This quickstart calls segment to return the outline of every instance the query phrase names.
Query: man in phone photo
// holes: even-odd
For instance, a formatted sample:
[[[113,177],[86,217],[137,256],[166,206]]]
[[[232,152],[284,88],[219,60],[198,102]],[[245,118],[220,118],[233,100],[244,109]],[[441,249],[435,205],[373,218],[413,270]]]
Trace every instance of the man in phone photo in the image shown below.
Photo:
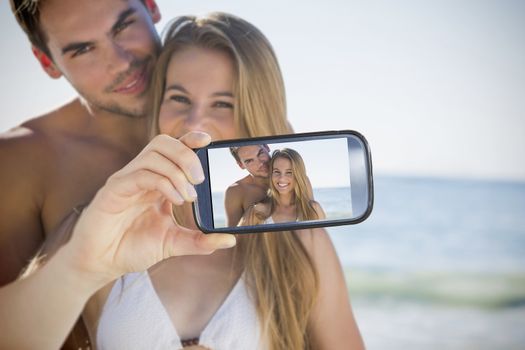
[[[246,209],[252,205],[262,200],[266,197],[269,184],[270,168],[269,170],[270,154],[270,147],[266,144],[259,145],[251,145],[236,147],[230,147],[230,151],[235,160],[240,168],[245,170],[249,173],[241,179],[236,181],[227,188],[224,199],[227,219],[227,227],[237,226]]]

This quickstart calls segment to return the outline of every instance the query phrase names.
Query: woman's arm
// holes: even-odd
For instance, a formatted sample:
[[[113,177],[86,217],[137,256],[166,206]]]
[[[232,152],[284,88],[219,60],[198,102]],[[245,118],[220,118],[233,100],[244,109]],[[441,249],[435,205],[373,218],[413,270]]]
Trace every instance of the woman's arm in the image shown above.
[[[202,177],[200,163],[191,149],[205,146],[209,141],[209,136],[197,133],[191,133],[178,140],[165,136],[157,137],[130,163],[109,178],[105,185],[99,190],[91,203],[85,208],[75,226],[70,240],[42,265],[24,278],[0,289],[0,349],[56,349],[60,347],[89,297],[98,289],[127,272],[142,271],[162,260],[172,256],[192,254],[209,254],[217,249],[230,247],[236,243],[234,235],[218,234],[206,235],[199,231],[178,226],[172,215],[172,204],[181,204],[192,199],[187,189]]]
[[[81,312],[85,303],[91,294],[104,285],[103,280],[75,269],[75,264],[70,260],[75,256],[67,245],[62,248],[43,266],[27,277],[0,288],[0,330],[2,334],[0,338],[0,349],[59,349]]]
[[[311,255],[319,274],[319,293],[317,302],[314,306],[310,319],[310,328],[312,332],[313,348],[318,349],[364,349],[364,344],[354,317],[341,265],[330,238],[324,228],[301,231],[300,236],[306,248]]]

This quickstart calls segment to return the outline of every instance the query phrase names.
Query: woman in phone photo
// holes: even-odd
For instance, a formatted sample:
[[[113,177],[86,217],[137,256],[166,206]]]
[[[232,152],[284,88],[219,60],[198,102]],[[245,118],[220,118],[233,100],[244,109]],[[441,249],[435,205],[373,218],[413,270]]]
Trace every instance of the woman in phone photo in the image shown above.
[[[270,161],[270,186],[267,198],[249,208],[244,215],[241,221],[240,225],[252,225],[314,220],[321,220],[327,218],[320,204],[308,196],[308,183],[305,165],[302,156],[296,151],[289,148],[283,148],[272,153],[272,157]]]

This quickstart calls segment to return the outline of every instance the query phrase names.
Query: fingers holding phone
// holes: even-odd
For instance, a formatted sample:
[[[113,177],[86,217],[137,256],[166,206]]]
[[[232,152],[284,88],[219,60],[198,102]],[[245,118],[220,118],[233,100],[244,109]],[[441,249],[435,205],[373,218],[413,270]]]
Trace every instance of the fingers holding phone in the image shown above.
[[[137,157],[122,169],[110,177],[104,187],[100,189],[91,203],[85,209],[76,225],[75,232],[68,248],[74,252],[72,256],[80,270],[93,274],[115,278],[127,272],[144,270],[156,263],[171,256],[194,254],[209,254],[215,250],[235,246],[235,236],[227,234],[205,235],[200,231],[179,226],[174,220],[172,212],[172,204],[178,205],[195,200],[193,185],[204,179],[201,163],[191,148],[205,147],[210,141],[208,134],[191,132],[178,140],[165,135],[160,135],[152,140]]]
[[[206,146],[210,141],[209,135],[199,132],[191,132],[178,139],[173,138],[167,135],[158,135],[147,145],[139,155],[126,166],[108,179],[108,184],[113,185],[115,194],[125,197],[138,195],[145,191],[158,191],[173,203],[179,205],[186,201],[193,202],[197,195],[193,186],[204,180],[202,165],[192,149]],[[110,208],[115,211],[121,208]]]

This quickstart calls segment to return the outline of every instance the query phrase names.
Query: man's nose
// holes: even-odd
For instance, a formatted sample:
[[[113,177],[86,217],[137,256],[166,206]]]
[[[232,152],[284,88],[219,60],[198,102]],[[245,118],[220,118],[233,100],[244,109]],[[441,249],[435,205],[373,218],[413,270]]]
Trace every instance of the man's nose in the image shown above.
[[[131,63],[133,60],[133,55],[123,47],[117,43],[111,42],[108,49],[107,61],[108,63],[110,72],[114,74],[122,73],[127,71],[130,69]]]

